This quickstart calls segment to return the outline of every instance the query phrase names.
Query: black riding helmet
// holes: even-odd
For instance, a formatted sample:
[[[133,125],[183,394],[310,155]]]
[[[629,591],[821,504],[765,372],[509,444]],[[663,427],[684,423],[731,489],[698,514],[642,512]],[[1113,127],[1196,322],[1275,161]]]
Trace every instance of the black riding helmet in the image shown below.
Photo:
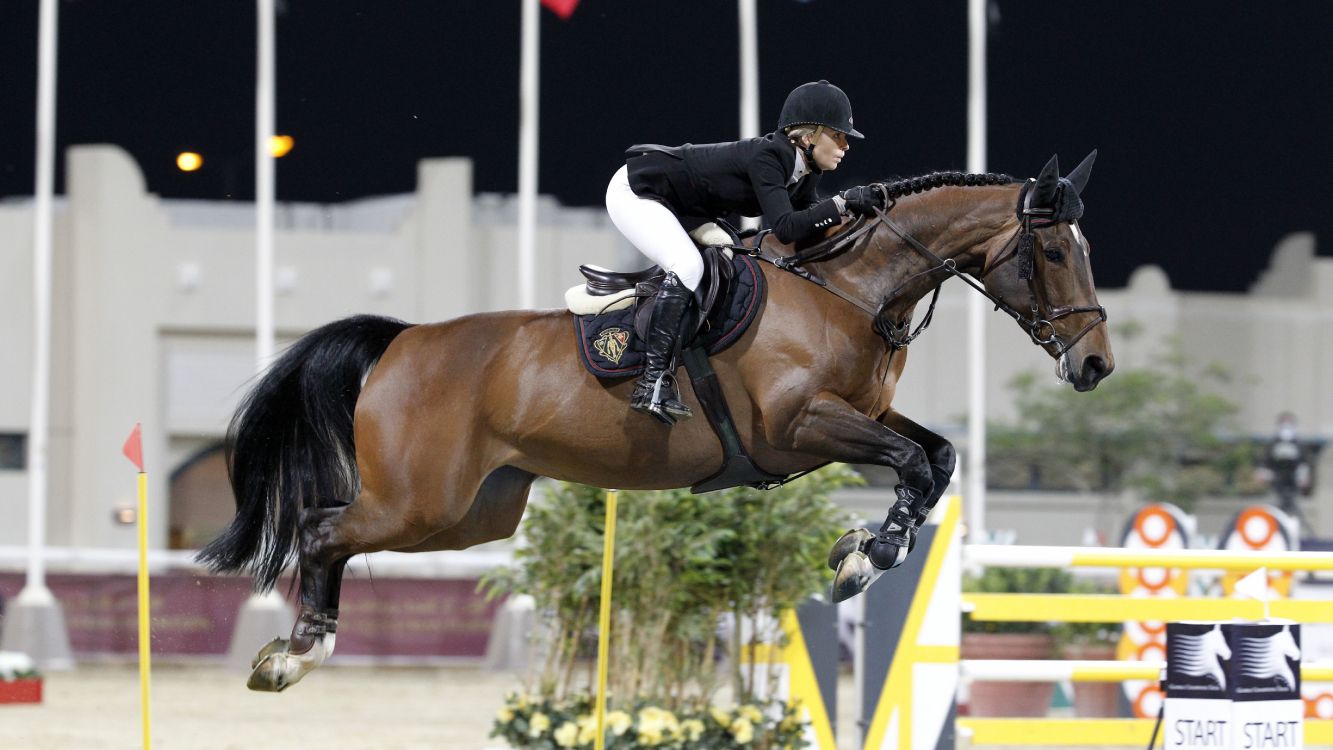
[[[823,126],[859,139],[864,137],[860,132],[854,129],[851,105],[847,95],[838,87],[825,80],[798,85],[788,96],[779,115],[778,131],[782,131],[793,125],[810,125]]]

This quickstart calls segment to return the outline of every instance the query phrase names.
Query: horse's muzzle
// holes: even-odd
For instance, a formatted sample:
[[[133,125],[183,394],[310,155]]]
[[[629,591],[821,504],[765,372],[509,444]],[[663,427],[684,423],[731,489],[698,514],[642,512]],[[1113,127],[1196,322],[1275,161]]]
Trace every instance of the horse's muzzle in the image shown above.
[[[1084,358],[1078,371],[1071,379],[1071,383],[1076,391],[1081,392],[1091,391],[1097,386],[1099,382],[1111,373],[1114,368],[1114,363],[1109,363],[1099,355],[1090,355]]]

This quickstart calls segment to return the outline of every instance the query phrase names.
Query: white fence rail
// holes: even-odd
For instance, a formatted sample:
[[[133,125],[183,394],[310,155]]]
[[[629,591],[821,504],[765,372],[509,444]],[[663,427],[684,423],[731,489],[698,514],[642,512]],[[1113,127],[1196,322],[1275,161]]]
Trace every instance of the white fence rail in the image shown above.
[[[498,567],[510,565],[513,553],[509,550],[475,550],[412,553],[384,552],[355,556],[348,564],[348,575],[444,579],[474,579]],[[48,572],[59,573],[105,573],[132,574],[137,572],[138,554],[136,549],[48,547],[43,550]],[[204,572],[205,568],[194,561],[197,550],[168,550],[157,549],[147,551],[150,573],[156,574],[170,570]],[[28,559],[29,548],[25,546],[0,546],[0,571],[22,572]]]

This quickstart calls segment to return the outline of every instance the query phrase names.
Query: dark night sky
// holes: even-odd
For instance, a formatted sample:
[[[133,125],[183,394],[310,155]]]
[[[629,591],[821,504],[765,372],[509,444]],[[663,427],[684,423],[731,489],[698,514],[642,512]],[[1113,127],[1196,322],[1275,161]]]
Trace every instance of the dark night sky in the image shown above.
[[[1000,0],[990,48],[990,167],[1028,177],[1054,152],[1067,170],[1094,146],[1101,149],[1082,225],[1095,246],[1094,267],[1103,287],[1123,286],[1131,269],[1148,262],[1164,266],[1178,289],[1244,290],[1267,262],[1274,242],[1290,231],[1314,230],[1326,248],[1333,245],[1330,175],[1333,164],[1333,4],[1320,0],[1262,3]],[[414,190],[416,162],[425,156],[471,155],[477,191],[514,191],[517,177],[519,3],[514,0],[287,0],[278,25],[278,131],[294,135],[297,148],[278,165],[279,200],[329,201]],[[146,173],[149,189],[166,197],[250,199],[253,194],[254,4],[237,0],[61,0],[58,129],[60,145],[109,141],[129,149]],[[584,0],[568,22],[542,11],[541,189],[572,205],[597,205],[626,144],[706,142],[735,138],[738,126],[735,5],[724,0]],[[842,168],[825,179],[825,188],[965,166],[966,2],[911,3],[882,0],[760,0],[761,118],[771,128],[786,91],[800,82],[826,77],[848,91],[866,141],[856,143]],[[6,2],[0,44],[0,198],[32,191],[37,1]],[[206,169],[192,175],[175,171],[174,155],[185,148],[205,154]]]

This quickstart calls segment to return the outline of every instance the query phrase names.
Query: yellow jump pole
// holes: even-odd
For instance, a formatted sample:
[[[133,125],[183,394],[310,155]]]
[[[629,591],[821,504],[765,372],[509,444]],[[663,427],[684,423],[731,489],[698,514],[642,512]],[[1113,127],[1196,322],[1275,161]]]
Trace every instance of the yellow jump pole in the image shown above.
[[[138,577],[138,628],[143,736],[143,745],[146,750],[151,749],[150,671],[151,661],[149,575],[147,561],[147,480],[145,472],[139,472],[138,477],[138,509],[137,513],[139,558]]]
[[[595,708],[595,750],[605,750],[605,736],[606,686],[608,667],[608,649],[610,637],[612,580],[614,557],[614,541],[617,510],[617,492],[609,489],[606,496],[604,546],[600,602],[597,677],[598,681]]]
[[[138,467],[138,499],[136,517],[138,536],[138,631],[143,743],[144,750],[151,750],[151,704],[150,683],[151,661],[149,578],[147,560],[147,535],[148,519],[147,496],[147,481],[142,454],[141,426],[137,424],[123,446],[123,453]]]

